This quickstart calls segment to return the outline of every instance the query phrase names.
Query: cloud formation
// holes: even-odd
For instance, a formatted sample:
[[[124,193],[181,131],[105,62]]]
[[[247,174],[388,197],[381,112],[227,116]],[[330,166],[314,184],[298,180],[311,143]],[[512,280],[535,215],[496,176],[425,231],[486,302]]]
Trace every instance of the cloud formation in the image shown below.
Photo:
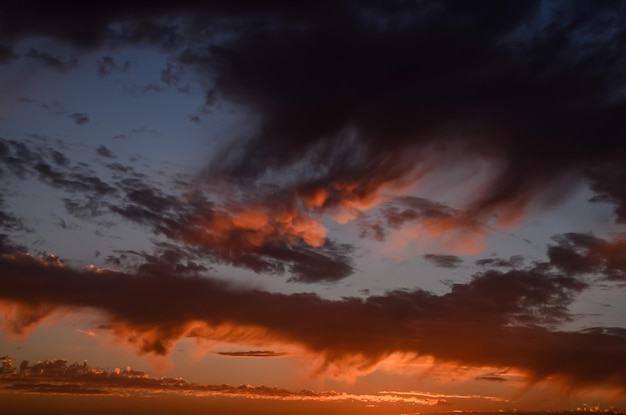
[[[464,207],[477,216],[496,214],[502,223],[513,221],[534,205],[548,206],[559,201],[586,178],[604,199],[618,205],[616,220],[620,220],[621,193],[616,184],[626,152],[619,122],[625,112],[624,100],[611,92],[623,83],[622,71],[608,62],[619,62],[623,51],[623,7],[612,4],[570,6],[556,4],[545,14],[541,2],[527,2],[513,7],[475,2],[440,1],[431,5],[394,3],[393,8],[374,1],[353,9],[348,1],[324,18],[315,15],[301,22],[307,30],[285,20],[265,31],[262,26],[246,32],[229,44],[214,47],[208,56],[195,56],[195,61],[217,74],[216,89],[224,98],[244,102],[264,117],[257,136],[242,146],[234,145],[212,161],[209,172],[235,178],[261,178],[272,170],[286,171],[305,162],[312,167],[297,185],[330,194],[322,206],[329,208],[356,201],[368,201],[389,190],[415,181],[443,160],[455,160],[457,165],[479,161],[490,167],[491,177]],[[602,21],[602,34],[596,32]]]
[[[81,364],[73,363],[60,359],[40,361],[32,365],[27,361],[22,361],[19,367],[14,367],[10,357],[3,355],[0,371],[0,389],[20,393],[86,395],[151,396],[168,393],[183,394],[198,397],[221,396],[235,398],[293,401],[349,401],[365,404],[404,403],[428,406],[445,405],[448,399],[484,399],[490,401],[507,401],[496,397],[476,395],[452,395],[423,392],[404,393],[393,391],[383,391],[371,394],[354,394],[331,391],[315,391],[303,389],[295,391],[275,387],[244,385],[206,385],[189,382],[181,378],[155,377],[128,367],[124,369],[117,368],[111,372],[89,366],[86,361]]]
[[[321,371],[329,367],[368,368],[394,353],[434,356],[436,361],[475,367],[512,367],[527,373],[531,380],[558,378],[573,386],[609,385],[622,389],[626,388],[625,369],[621,362],[625,362],[626,338],[618,329],[597,329],[578,332],[563,332],[551,328],[571,318],[567,306],[589,285],[580,279],[562,272],[562,261],[536,264],[529,268],[504,271],[490,270],[474,274],[469,282],[452,284],[449,292],[438,295],[420,289],[389,292],[383,295],[335,300],[327,300],[313,294],[279,294],[233,286],[221,281],[193,274],[183,277],[143,268],[136,273],[124,273],[104,269],[78,270],[65,266],[56,258],[44,260],[21,253],[13,253],[0,256],[0,265],[3,270],[3,289],[0,294],[5,315],[5,329],[23,333],[56,310],[96,309],[101,311],[106,321],[102,326],[134,345],[140,353],[168,354],[178,339],[192,337],[257,346],[280,343],[298,346],[322,359]]]
[[[552,263],[569,275],[576,275],[585,274],[599,276],[610,281],[626,282],[626,259],[623,254],[626,250],[626,234],[617,234],[608,240],[596,237],[589,234],[569,233],[554,238],[557,245],[551,246],[548,251],[548,255]]]
[[[67,116],[70,118],[72,118],[77,125],[84,125],[90,122],[90,118],[88,114],[84,113],[73,113]]]
[[[47,67],[48,67],[60,72],[66,72],[74,68],[79,64],[77,60],[74,56],[65,61],[62,60],[57,57],[52,56],[45,52],[40,51],[35,49],[30,49],[30,51],[25,54],[24,57],[39,61],[40,62]]]
[[[624,194],[620,186],[626,153],[621,126],[626,107],[620,88],[623,84],[624,6],[614,2],[565,4],[530,1],[513,6],[471,1],[441,0],[431,4],[369,1],[364,3],[345,1],[296,6],[283,1],[261,6],[245,1],[200,3],[192,1],[153,5],[149,10],[132,1],[119,5],[95,6],[90,9],[11,6],[4,15],[0,35],[7,47],[29,35],[44,35],[86,49],[146,44],[171,53],[162,79],[167,85],[176,83],[181,71],[190,70],[205,76],[211,86],[206,95],[209,107],[217,100],[235,101],[260,115],[260,127],[249,141],[231,143],[206,166],[212,177],[221,176],[243,188],[277,170],[286,176],[297,166],[303,174],[286,186],[305,205],[315,194],[318,209],[339,209],[343,219],[375,204],[384,193],[414,183],[442,162],[483,164],[492,174],[462,207],[481,217],[496,215],[505,224],[522,216],[528,208],[556,204],[585,180],[596,194],[595,200],[615,204],[616,221],[624,222]],[[103,56],[101,68],[112,68],[117,64]]]
[[[437,254],[426,254],[423,258],[439,267],[446,268],[456,268],[460,266],[463,260],[457,256],[453,255]]]
[[[326,238],[325,214],[343,224],[380,205],[374,219],[360,221],[362,235],[381,240],[402,229],[399,239],[430,235],[450,239],[443,245],[453,253],[480,253],[490,223],[509,226],[533,208],[555,205],[585,181],[595,193],[593,200],[614,204],[617,222],[623,221],[624,195],[620,186],[626,152],[621,130],[626,104],[618,91],[624,79],[620,67],[625,30],[619,19],[626,11],[609,3],[569,6],[554,4],[547,12],[540,1],[511,6],[444,0],[428,5],[370,1],[358,5],[352,1],[321,2],[302,8],[280,2],[258,7],[246,2],[157,4],[148,11],[133,2],[87,10],[73,8],[79,19],[44,5],[31,10],[15,5],[5,15],[0,35],[8,46],[30,35],[46,35],[83,49],[148,44],[168,53],[167,66],[161,73],[163,85],[177,85],[185,72],[207,79],[204,110],[221,101],[235,102],[258,115],[259,124],[249,140],[229,140],[207,164],[201,179],[209,186],[219,186],[226,203],[203,202],[204,195],[190,202],[196,206],[204,204],[201,211],[176,212],[150,206],[149,191],[163,202],[166,197],[129,182],[118,184],[125,196],[109,209],[127,219],[153,227],[155,231],[208,250],[219,261],[266,273],[291,273],[297,281],[337,281],[352,273],[346,247]],[[443,166],[478,166],[479,187],[455,209],[418,197],[397,195],[419,186]],[[102,201],[91,198],[88,202],[70,199],[67,207],[73,211],[101,212]],[[101,75],[125,66],[105,55],[98,61]],[[70,114],[80,126],[90,119],[84,113]],[[327,262],[317,269],[309,269],[316,260]],[[322,279],[319,269],[330,269]]]
[[[83,219],[94,219],[111,214],[146,227],[156,234],[167,236],[181,263],[198,259],[246,268],[258,273],[277,275],[289,274],[291,280],[308,283],[338,281],[352,274],[352,245],[340,243],[326,237],[326,229],[320,216],[314,213],[302,213],[295,199],[285,194],[281,199],[262,193],[232,194],[225,185],[205,191],[189,181],[180,182],[183,191],[169,193],[130,166],[118,162],[105,164],[112,173],[110,178],[99,175],[85,163],[70,161],[62,152],[44,143],[24,142],[0,139],[0,165],[5,166],[12,178],[20,180],[35,177],[43,183],[64,192],[63,202],[68,213]],[[117,156],[108,148],[102,144],[95,151],[104,160],[114,160]],[[122,258],[112,259],[119,267]]]
[[[97,72],[98,76],[102,78],[109,76],[113,73],[117,72],[122,73],[126,72],[130,66],[130,62],[127,60],[122,63],[116,62],[115,58],[111,56],[102,56],[97,62]]]

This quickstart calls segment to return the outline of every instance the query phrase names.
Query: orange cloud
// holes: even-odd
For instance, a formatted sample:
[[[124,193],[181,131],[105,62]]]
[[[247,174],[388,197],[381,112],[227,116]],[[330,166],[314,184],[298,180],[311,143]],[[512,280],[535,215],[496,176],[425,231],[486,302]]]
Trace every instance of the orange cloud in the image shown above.
[[[295,346],[318,359],[320,372],[338,375],[355,371],[367,372],[395,354],[432,356],[436,361],[460,366],[513,368],[528,375],[530,380],[561,379],[575,386],[609,386],[625,389],[626,337],[618,330],[595,330],[580,332],[558,332],[548,328],[553,324],[569,320],[567,305],[588,285],[577,279],[554,271],[550,264],[540,264],[533,268],[483,272],[474,275],[469,283],[452,285],[449,292],[439,295],[420,290],[391,292],[378,296],[326,300],[312,294],[280,294],[230,286],[222,281],[200,276],[180,277],[145,271],[135,274],[110,271],[77,270],[46,262],[24,254],[0,255],[0,266],[3,270],[3,286],[0,296],[7,317],[5,329],[18,331],[25,321],[32,325],[51,311],[86,308],[99,310],[108,321],[103,327],[134,346],[141,353],[166,355],[179,339],[189,337],[256,347]]]
[[[455,395],[418,392],[383,391],[370,394],[357,394],[328,391],[319,392],[308,390],[293,391],[274,387],[245,385],[234,386],[228,385],[205,385],[188,382],[181,378],[155,377],[128,367],[124,369],[117,368],[110,372],[102,369],[90,367],[87,362],[70,364],[65,360],[58,359],[41,361],[31,365],[25,361],[20,364],[19,368],[14,367],[10,358],[4,357],[0,384],[6,392],[22,393],[84,395],[109,395],[126,396],[133,395],[148,396],[167,393],[199,397],[218,396],[268,400],[333,402],[348,401],[366,404],[371,403],[385,404],[390,403],[402,403],[427,406],[444,405],[447,399],[479,399],[505,401],[507,400],[478,395]]]

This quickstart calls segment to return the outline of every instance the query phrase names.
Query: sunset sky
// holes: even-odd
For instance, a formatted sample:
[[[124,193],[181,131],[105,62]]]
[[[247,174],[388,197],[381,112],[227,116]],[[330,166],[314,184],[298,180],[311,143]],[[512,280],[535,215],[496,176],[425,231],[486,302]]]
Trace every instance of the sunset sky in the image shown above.
[[[0,408],[2,413],[117,414],[409,414],[439,412],[626,410],[626,1],[317,1],[309,2],[240,0],[153,2],[40,2],[22,0],[0,6]]]

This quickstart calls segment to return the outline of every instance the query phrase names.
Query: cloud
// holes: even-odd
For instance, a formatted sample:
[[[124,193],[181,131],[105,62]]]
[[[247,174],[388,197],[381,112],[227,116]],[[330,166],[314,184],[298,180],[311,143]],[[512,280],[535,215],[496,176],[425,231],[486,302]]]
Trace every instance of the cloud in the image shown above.
[[[605,198],[621,207],[623,200],[617,182],[622,169],[611,169],[622,164],[626,154],[619,127],[624,111],[624,99],[611,97],[611,90],[621,85],[622,73],[609,65],[624,52],[620,38],[624,30],[617,17],[625,12],[599,6],[555,7],[549,14],[541,14],[539,2],[527,2],[510,9],[457,2],[438,2],[436,6],[398,5],[391,11],[374,2],[352,9],[347,2],[322,20],[315,16],[301,22],[307,31],[287,21],[240,34],[233,42],[214,47],[208,55],[185,58],[187,62],[209,61],[203,68],[218,75],[215,89],[220,97],[246,104],[263,117],[257,136],[243,146],[234,145],[211,161],[210,172],[234,178],[259,178],[271,171],[289,171],[294,165],[322,166],[298,183],[333,195],[324,206],[339,205],[341,200],[365,200],[426,174],[442,160],[453,160],[457,166],[479,161],[492,166],[491,177],[464,207],[478,216],[496,214],[503,225],[515,221],[529,209],[557,204],[586,177]],[[602,36],[594,32],[599,21],[609,22]],[[349,191],[336,192],[347,181]]]
[[[466,211],[462,211],[428,199],[411,196],[398,196],[390,199],[382,204],[378,211],[372,214],[362,214],[357,220],[361,237],[383,241],[390,238],[393,245],[405,245],[410,241],[418,238],[439,240],[441,244],[446,250],[462,254],[471,254],[481,250],[485,239],[492,230],[486,223],[487,219],[483,220]],[[426,258],[434,261],[434,256]]]
[[[11,213],[6,211],[7,208],[2,195],[0,195],[0,230],[5,231],[21,231],[28,230],[21,219],[17,217]]]
[[[537,264],[529,268],[504,271],[489,270],[474,274],[469,282],[451,285],[448,292],[438,295],[420,289],[389,292],[383,295],[335,300],[327,300],[313,294],[280,294],[239,287],[189,271],[178,276],[174,270],[148,266],[133,272],[122,272],[103,269],[78,270],[64,265],[58,260],[44,260],[17,252],[0,255],[0,266],[3,270],[3,289],[0,295],[5,315],[5,330],[23,333],[57,310],[99,309],[105,322],[101,326],[135,346],[140,353],[168,354],[178,339],[193,337],[257,347],[272,344],[296,345],[322,360],[321,372],[330,368],[365,369],[396,353],[432,356],[438,361],[472,367],[492,367],[515,368],[527,374],[531,380],[560,379],[575,387],[609,385],[622,389],[626,388],[625,363],[626,338],[618,328],[597,329],[577,332],[565,332],[551,329],[561,323],[573,319],[567,308],[588,285],[578,278],[561,273],[561,262]]]
[[[601,4],[569,6],[556,5],[544,14],[539,1],[509,7],[441,0],[430,6],[400,3],[388,8],[374,1],[359,5],[348,1],[338,3],[318,2],[303,9],[281,3],[258,7],[247,3],[199,5],[185,2],[158,6],[148,11],[130,4],[85,11],[80,25],[47,5],[33,11],[18,6],[9,12],[0,34],[10,43],[32,34],[45,35],[86,48],[148,44],[170,53],[161,81],[166,85],[178,84],[183,73],[193,72],[209,80],[204,105],[189,119],[198,123],[211,106],[230,100],[257,114],[260,121],[249,142],[231,140],[208,162],[202,179],[210,185],[221,182],[229,197],[254,193],[253,209],[245,208],[251,200],[230,200],[228,208],[210,210],[211,215],[195,215],[209,222],[209,236],[205,242],[197,225],[187,227],[177,238],[210,248],[220,260],[262,272],[279,268],[274,259],[288,252],[270,249],[260,254],[255,244],[262,240],[306,248],[323,246],[326,230],[321,217],[328,214],[341,223],[361,217],[362,213],[381,205],[381,215],[370,222],[361,222],[362,235],[380,240],[401,231],[391,242],[400,245],[425,234],[447,239],[443,246],[453,253],[476,253],[481,250],[491,222],[508,227],[532,209],[555,205],[585,181],[596,194],[593,200],[615,204],[616,220],[621,221],[624,199],[620,186],[626,154],[620,128],[626,105],[617,91],[624,73],[613,62],[620,62],[624,29],[617,18],[625,12]],[[454,170],[479,165],[477,191],[453,209],[422,198],[404,199],[396,197],[444,169]],[[155,225],[163,233],[172,221],[147,220],[155,213],[131,201],[115,211],[128,219]],[[238,226],[250,215],[294,218],[288,222],[272,221],[257,230]],[[210,226],[235,204],[235,215],[225,214],[226,231]],[[121,65],[104,55],[99,62],[104,72]],[[344,260],[343,270],[337,269],[332,281],[348,276],[351,268]],[[275,212],[273,200],[285,201],[286,210]],[[337,252],[321,254],[339,265]],[[310,276],[295,276],[302,280],[318,279]],[[54,16],[59,25],[46,23]],[[223,246],[235,253],[231,258]]]
[[[163,86],[157,83],[151,83],[144,86],[140,89],[142,94],[145,94],[149,92],[155,92],[157,93],[162,92],[166,89]]]
[[[7,140],[0,138],[0,165],[5,166],[15,179],[23,180],[33,177],[54,188],[64,191],[69,197],[61,197],[68,211],[75,216],[84,218],[102,215],[107,205],[107,198],[115,195],[118,191],[115,187],[102,180],[86,163],[71,163],[70,159],[61,151],[44,143],[20,142],[13,140]]]
[[[446,268],[456,268],[460,266],[462,262],[462,259],[454,255],[434,254],[427,254],[423,257],[428,261],[439,267]]]
[[[161,72],[161,80],[165,85],[170,86],[174,86],[180,84],[183,74],[184,70],[181,64],[173,62],[167,62],[166,67]]]
[[[279,352],[264,350],[251,350],[249,351],[241,351],[221,352],[217,352],[217,354],[222,356],[237,357],[280,357],[288,354],[284,352]]]
[[[102,56],[97,62],[97,72],[98,76],[102,78],[110,76],[114,72],[120,73],[124,73],[128,70],[130,66],[130,62],[127,60],[122,63],[117,63],[112,56]]]
[[[13,140],[7,140],[0,137],[0,160],[5,167],[13,174],[17,177],[21,179],[32,173],[31,165],[41,160],[41,155],[36,151],[31,149],[26,143]]]
[[[48,53],[39,51],[35,49],[31,48],[23,57],[33,59],[39,61],[47,67],[55,70],[61,72],[66,72],[70,70],[75,68],[78,64],[77,58],[71,57],[68,61],[64,61],[56,57],[49,55]]]
[[[143,9],[134,3],[74,10],[81,15],[80,23],[52,7],[42,6],[34,10],[14,6],[3,18],[0,34],[7,45],[29,35],[44,35],[85,48],[147,44],[172,52],[162,80],[166,85],[177,84],[180,72],[191,70],[211,80],[210,99],[235,101],[260,115],[260,127],[248,143],[232,143],[207,164],[212,177],[238,178],[240,188],[272,171],[289,177],[293,167],[306,167],[291,186],[314,194],[327,193],[322,208],[343,210],[352,215],[382,198],[383,193],[417,181],[442,163],[459,166],[479,163],[492,174],[461,208],[481,217],[496,215],[500,224],[512,224],[529,210],[557,204],[585,180],[596,194],[595,200],[615,204],[617,221],[624,221],[625,196],[620,186],[626,154],[620,127],[626,106],[620,93],[623,77],[622,58],[625,8],[603,3],[569,5],[553,4],[547,12],[540,2],[526,2],[510,7],[441,0],[428,5],[396,2],[389,8],[378,2],[320,2],[300,8],[281,2],[260,6],[245,2],[212,2],[209,6],[186,1]],[[54,60],[37,52],[38,60]],[[190,119],[200,121],[200,114],[191,114]],[[101,61],[108,69],[115,62]]]
[[[102,145],[96,149],[96,153],[101,156],[107,158],[116,158],[115,154],[108,148],[106,146]]]
[[[352,274],[351,245],[340,244],[326,238],[326,230],[318,218],[301,215],[294,201],[287,197],[281,202],[264,200],[264,195],[251,194],[241,199],[234,199],[220,205],[207,199],[204,194],[195,192],[186,195],[186,203],[182,205],[178,198],[166,194],[140,180],[130,179],[119,182],[126,196],[123,202],[110,207],[111,211],[131,221],[152,227],[154,233],[166,235],[170,240],[183,242],[195,248],[195,252],[217,262],[247,268],[259,273],[274,274],[290,273],[293,280],[304,282],[337,281]]]
[[[294,391],[276,387],[243,385],[235,386],[223,384],[219,385],[211,385],[192,383],[181,378],[153,377],[143,372],[134,370],[129,367],[109,371],[89,366],[86,361],[81,364],[59,359],[40,361],[32,365],[27,361],[22,361],[18,368],[13,366],[12,359],[3,355],[0,376],[0,385],[5,390],[20,393],[85,395],[109,395],[128,396],[132,394],[147,396],[168,393],[184,394],[199,397],[217,396],[292,401],[347,401],[363,403],[407,403],[431,406],[444,404],[446,396],[455,399],[483,399],[505,401],[494,397],[475,395],[470,396],[423,393],[404,394],[392,391],[369,394],[351,394],[332,391],[323,391],[319,392],[305,389]]]
[[[590,274],[612,281],[626,282],[626,259],[623,254],[626,250],[626,234],[616,234],[610,239],[602,239],[589,234],[573,233],[568,233],[554,238],[556,244],[549,247],[548,253],[551,263],[570,275]]]
[[[487,375],[482,376],[476,377],[476,380],[483,380],[495,382],[503,382],[507,381],[507,379],[503,377],[499,376]]]
[[[68,194],[62,200],[67,211],[78,218],[92,219],[106,215],[117,215],[129,221],[145,226],[156,234],[166,236],[171,244],[187,245],[183,251],[190,265],[196,259],[246,268],[258,273],[290,276],[290,280],[308,283],[338,281],[352,274],[352,245],[339,243],[326,237],[326,229],[319,214],[300,210],[297,200],[288,194],[250,192],[246,195],[231,194],[231,190],[223,183],[217,184],[206,192],[198,191],[193,182],[180,182],[181,191],[169,193],[160,187],[149,182],[147,178],[132,167],[118,163],[110,163],[106,165],[113,174],[112,179],[100,178],[87,164],[79,162],[73,163],[60,151],[43,144],[39,145],[0,139],[0,163],[6,165],[9,171],[19,179],[35,177],[44,183]],[[111,159],[116,156],[105,146],[99,146],[95,152],[102,157]],[[142,128],[132,132],[154,132]]]
[[[512,255],[509,259],[495,258],[489,258],[476,260],[475,264],[482,267],[501,267],[516,268],[521,267],[524,261],[523,257],[519,255]]]
[[[67,116],[70,118],[72,118],[77,125],[84,125],[90,122],[90,118],[88,114],[84,113],[73,113]]]

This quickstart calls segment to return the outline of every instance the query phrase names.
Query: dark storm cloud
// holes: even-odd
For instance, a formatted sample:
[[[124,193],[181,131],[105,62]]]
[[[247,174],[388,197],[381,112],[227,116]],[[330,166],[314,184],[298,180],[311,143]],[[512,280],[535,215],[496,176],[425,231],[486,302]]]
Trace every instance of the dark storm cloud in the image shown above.
[[[441,254],[425,254],[423,258],[430,262],[439,267],[446,268],[457,268],[463,263],[462,259],[457,256],[453,255]]]
[[[626,105],[620,91],[624,88],[624,4],[613,2],[567,4],[531,2],[508,4],[493,2],[450,2],[429,4],[366,2],[340,16],[333,14],[323,21],[310,20],[299,26],[283,20],[266,30],[258,26],[228,44],[211,49],[211,71],[217,70],[216,90],[223,97],[247,104],[264,117],[258,135],[243,146],[234,146],[214,159],[209,174],[258,177],[273,169],[285,169],[304,159],[324,168],[311,184],[331,192],[342,180],[353,183],[351,193],[364,197],[386,185],[409,179],[416,171],[430,163],[436,164],[438,152],[463,160],[493,160],[498,167],[493,178],[468,206],[478,213],[498,213],[506,217],[509,209],[521,210],[530,203],[553,204],[569,192],[584,174],[612,202],[622,206],[621,189],[610,185],[621,169],[614,172],[608,167],[625,163],[626,149],[621,120],[625,116]],[[337,141],[351,141],[350,150],[337,151]],[[598,167],[606,170],[608,178],[591,172]]]
[[[137,273],[125,273],[108,270],[78,270],[62,265],[58,259],[44,261],[26,254],[8,253],[0,256],[0,266],[3,270],[3,287],[0,298],[13,304],[11,319],[5,322],[5,329],[21,332],[36,324],[56,310],[89,308],[102,311],[107,323],[101,325],[136,346],[140,352],[167,354],[179,339],[189,337],[256,345],[281,343],[300,346],[323,359],[329,365],[359,357],[361,368],[369,367],[395,352],[432,355],[440,362],[448,362],[465,366],[515,368],[526,372],[532,381],[557,377],[573,386],[611,385],[622,389],[626,388],[626,338],[623,334],[624,329],[600,328],[578,332],[553,331],[548,327],[572,319],[567,307],[587,285],[577,278],[560,273],[557,267],[542,263],[524,270],[490,271],[474,274],[468,283],[453,284],[447,293],[439,295],[422,290],[392,291],[383,295],[335,300],[327,300],[313,294],[279,294],[233,286],[207,277],[166,275],[148,267]]]
[[[142,1],[131,0],[123,3],[94,3],[87,6],[59,0],[54,6],[44,3],[35,5],[15,3],[6,7],[0,19],[0,38],[7,46],[18,39],[29,36],[48,36],[84,48],[94,48],[106,42],[121,46],[130,43],[144,43],[155,44],[166,50],[176,48],[183,40],[176,25],[163,20],[178,15],[205,17],[230,17],[253,16],[268,14],[306,17],[309,12],[320,13],[319,6],[301,6],[288,1],[274,1],[262,5],[250,0],[234,0],[219,2],[201,2],[194,0],[186,0],[173,3],[160,1],[150,3],[149,7]],[[329,6],[334,2],[319,2],[325,11],[332,10]],[[111,27],[111,23],[117,23],[116,27]]]
[[[303,6],[281,1],[259,4],[247,1],[154,3],[149,8],[132,1],[117,5],[60,7],[13,5],[4,13],[0,33],[7,44],[28,35],[45,35],[86,48],[147,43],[173,53],[161,79],[166,84],[177,84],[182,71],[192,70],[206,77],[211,104],[216,100],[231,100],[259,114],[260,127],[247,143],[233,141],[207,165],[207,178],[235,180],[243,189],[269,172],[281,172],[292,179],[283,185],[303,198],[324,191],[327,196],[318,208],[359,210],[371,204],[385,189],[401,187],[426,174],[444,158],[458,163],[484,161],[492,167],[490,178],[463,208],[482,218],[495,215],[503,224],[523,214],[526,207],[556,204],[587,179],[599,199],[616,205],[616,220],[624,221],[625,196],[619,184],[625,173],[626,143],[621,123],[626,111],[624,95],[625,4],[615,1],[565,3],[532,1],[514,3],[442,0],[428,3],[365,1],[316,2]],[[200,122],[201,112],[189,115],[192,122]],[[304,167],[297,176],[290,174],[293,166]]]
[[[84,125],[90,122],[90,118],[88,114],[80,112],[78,113],[73,113],[67,116],[70,118],[72,118],[77,125]]]

